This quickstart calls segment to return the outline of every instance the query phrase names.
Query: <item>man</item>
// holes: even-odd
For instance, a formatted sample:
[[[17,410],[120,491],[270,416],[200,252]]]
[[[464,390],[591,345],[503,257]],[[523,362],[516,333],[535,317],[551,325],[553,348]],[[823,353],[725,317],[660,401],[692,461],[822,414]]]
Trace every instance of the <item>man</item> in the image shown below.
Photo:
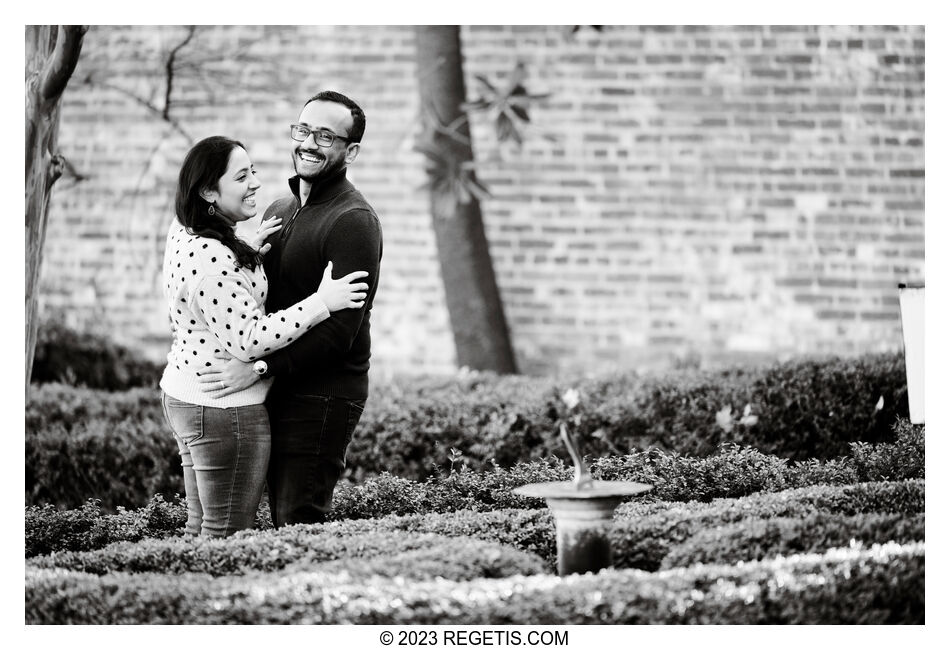
[[[365,126],[363,110],[350,98],[332,91],[323,91],[308,100],[290,131],[295,176],[289,180],[292,196],[277,200],[265,211],[264,220],[278,216],[281,229],[267,238],[271,248],[263,259],[269,286],[266,308],[268,313],[287,308],[317,290],[326,263],[332,262],[334,278],[361,270],[369,274],[364,280],[369,286],[363,307],[340,310],[286,347],[250,365],[230,359],[217,377],[231,389],[260,378],[276,377],[266,402],[270,418],[272,442],[267,482],[273,525],[322,522],[331,508],[333,490],[344,468],[346,450],[367,399],[370,350],[370,317],[382,253],[382,235],[379,220],[372,208],[346,177],[346,168],[356,160]]]

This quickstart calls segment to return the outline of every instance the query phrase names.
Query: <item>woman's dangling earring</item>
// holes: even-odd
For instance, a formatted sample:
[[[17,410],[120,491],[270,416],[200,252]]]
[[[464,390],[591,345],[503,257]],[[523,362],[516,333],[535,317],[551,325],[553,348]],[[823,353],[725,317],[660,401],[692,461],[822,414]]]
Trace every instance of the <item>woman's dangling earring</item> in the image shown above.
[[[215,210],[214,203],[210,204],[207,211],[209,216],[214,216],[216,212]]]

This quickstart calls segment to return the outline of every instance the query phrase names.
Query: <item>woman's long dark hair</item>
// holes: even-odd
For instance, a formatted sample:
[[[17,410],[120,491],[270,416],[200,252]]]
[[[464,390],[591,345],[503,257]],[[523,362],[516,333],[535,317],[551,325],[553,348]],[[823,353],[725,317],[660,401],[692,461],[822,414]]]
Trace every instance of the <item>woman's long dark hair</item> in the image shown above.
[[[219,180],[227,170],[230,157],[235,147],[246,149],[241,142],[221,136],[212,136],[199,141],[186,155],[180,172],[175,203],[175,208],[178,219],[190,234],[219,240],[234,253],[237,265],[253,270],[262,262],[261,257],[255,249],[237,237],[231,223],[221,214],[209,214],[208,209],[211,204],[202,198],[200,194],[205,189],[216,189]]]

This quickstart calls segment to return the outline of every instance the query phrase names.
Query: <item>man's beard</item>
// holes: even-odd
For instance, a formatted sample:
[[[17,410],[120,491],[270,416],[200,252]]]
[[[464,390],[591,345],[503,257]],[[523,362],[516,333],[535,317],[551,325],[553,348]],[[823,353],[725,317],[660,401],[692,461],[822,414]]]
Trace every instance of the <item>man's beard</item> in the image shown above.
[[[293,155],[293,162],[295,172],[301,180],[311,183],[315,183],[336,173],[345,167],[345,160],[341,158],[331,161],[329,158],[322,168],[313,174],[305,175],[300,173],[298,166],[298,160],[296,152]]]

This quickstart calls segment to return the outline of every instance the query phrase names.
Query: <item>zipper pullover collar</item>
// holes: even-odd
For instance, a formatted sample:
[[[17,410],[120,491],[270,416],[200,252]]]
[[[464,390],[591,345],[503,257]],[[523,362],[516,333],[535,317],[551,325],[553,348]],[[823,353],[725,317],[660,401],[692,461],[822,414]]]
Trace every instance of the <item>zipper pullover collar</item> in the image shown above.
[[[346,176],[346,167],[328,177],[323,179],[313,184],[306,204],[307,206],[326,201],[336,196],[348,183]],[[299,207],[305,207],[300,200],[300,177],[296,175],[287,180],[293,194],[297,201]]]

